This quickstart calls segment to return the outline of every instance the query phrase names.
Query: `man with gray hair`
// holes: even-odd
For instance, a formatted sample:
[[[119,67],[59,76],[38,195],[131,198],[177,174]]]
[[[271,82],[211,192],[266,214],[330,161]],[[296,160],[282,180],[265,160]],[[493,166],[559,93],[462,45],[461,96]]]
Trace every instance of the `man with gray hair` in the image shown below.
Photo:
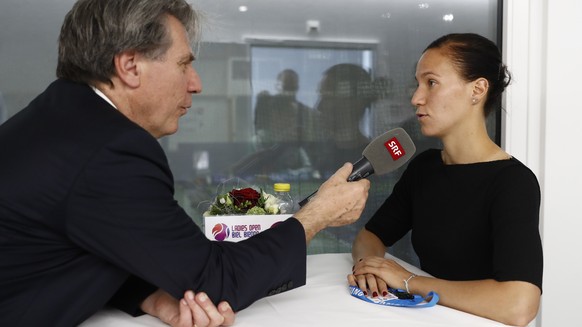
[[[239,243],[209,241],[174,199],[173,175],[157,138],[177,132],[179,120],[192,104],[192,95],[202,92],[200,77],[191,65],[195,59],[191,45],[197,43],[198,21],[196,12],[183,0],[78,0],[65,18],[60,34],[57,79],[26,107],[0,126],[1,157],[9,159],[0,162],[0,326],[73,326],[79,324],[109,303],[132,313],[142,310],[157,316],[171,325],[206,326],[232,325],[235,311],[243,309],[260,298],[304,285],[306,276],[306,245],[323,227],[349,224],[358,219],[365,205],[369,187],[369,181],[346,182],[353,166],[346,164],[321,186],[316,196],[292,217],[270,229]]]

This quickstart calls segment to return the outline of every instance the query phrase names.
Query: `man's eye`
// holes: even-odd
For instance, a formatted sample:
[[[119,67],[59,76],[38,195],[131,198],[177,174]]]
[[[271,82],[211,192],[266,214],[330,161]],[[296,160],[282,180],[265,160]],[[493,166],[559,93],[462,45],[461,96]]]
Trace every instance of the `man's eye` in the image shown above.
[[[429,80],[428,83],[428,85],[432,87],[433,86],[434,86],[438,83],[434,80]]]
[[[186,63],[181,63],[180,66],[182,71],[185,72],[191,64],[190,62],[184,62]]]

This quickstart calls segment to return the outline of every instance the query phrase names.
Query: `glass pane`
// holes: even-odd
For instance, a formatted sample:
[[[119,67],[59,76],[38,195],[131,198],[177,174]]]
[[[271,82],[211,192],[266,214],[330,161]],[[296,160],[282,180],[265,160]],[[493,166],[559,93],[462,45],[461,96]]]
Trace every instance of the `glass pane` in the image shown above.
[[[198,202],[212,198],[216,185],[226,178],[238,177],[271,191],[273,183],[282,181],[291,183],[294,198],[299,201],[309,195],[344,162],[359,160],[363,148],[376,136],[395,127],[403,127],[413,139],[419,151],[440,146],[435,140],[424,138],[420,133],[409,98],[415,86],[414,75],[416,61],[429,42],[444,34],[454,32],[476,32],[495,40],[498,32],[497,0],[419,2],[403,1],[369,1],[361,2],[315,1],[294,4],[275,1],[246,1],[246,11],[239,10],[240,3],[217,0],[207,0],[197,3],[206,13],[211,26],[200,51],[200,59],[196,65],[204,84],[204,92],[194,98],[196,106],[178,134],[169,138],[168,149],[173,166],[186,169],[181,175],[187,176],[184,198],[190,200],[193,217],[199,215],[206,207],[196,208]],[[354,225],[338,228],[329,228],[320,233],[309,245],[309,253],[334,252],[349,252],[354,235],[387,197],[404,168],[386,175],[369,177],[373,183],[364,216]],[[412,263],[417,261],[408,239],[404,239],[391,250]],[[197,170],[184,163],[185,158],[195,158],[200,151],[208,153],[209,169]],[[207,132],[180,137],[187,130],[201,130],[200,125],[210,126]],[[496,120],[493,116],[489,126],[493,137]]]
[[[298,202],[316,190],[320,184],[344,162],[359,160],[363,148],[376,136],[395,127],[403,127],[413,139],[419,151],[440,145],[421,136],[409,98],[415,86],[414,75],[416,61],[429,42],[444,34],[455,32],[475,32],[497,41],[499,0],[438,0],[429,2],[404,0],[366,1],[327,0],[286,2],[270,0],[197,0],[194,5],[204,13],[203,38],[195,66],[203,81],[203,93],[195,96],[189,114],[182,118],[179,133],[160,140],[167,153],[176,180],[176,197],[197,223],[202,223],[201,214],[215,194],[218,184],[235,176],[271,192],[273,183],[282,181],[291,183],[291,193]],[[5,0],[0,3],[0,94],[0,119],[10,116],[22,108],[52,81],[56,65],[57,38],[62,20],[74,1]],[[349,252],[354,235],[390,193],[395,182],[402,173],[402,169],[383,176],[371,176],[372,186],[367,207],[362,218],[351,226],[325,229],[310,243],[309,253]],[[405,238],[391,250],[404,259],[415,262],[414,252]],[[495,138],[496,120],[494,116],[489,123],[489,129]]]

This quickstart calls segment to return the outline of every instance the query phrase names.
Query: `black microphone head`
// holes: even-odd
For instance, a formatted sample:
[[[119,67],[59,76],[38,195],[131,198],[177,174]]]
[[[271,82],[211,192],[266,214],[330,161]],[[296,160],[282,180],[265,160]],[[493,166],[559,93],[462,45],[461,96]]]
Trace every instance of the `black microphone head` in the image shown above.
[[[374,170],[374,173],[380,175],[390,172],[399,168],[407,162],[414,155],[416,148],[410,137],[403,128],[396,128],[382,134],[374,139],[371,143],[367,145],[362,154],[370,163]]]

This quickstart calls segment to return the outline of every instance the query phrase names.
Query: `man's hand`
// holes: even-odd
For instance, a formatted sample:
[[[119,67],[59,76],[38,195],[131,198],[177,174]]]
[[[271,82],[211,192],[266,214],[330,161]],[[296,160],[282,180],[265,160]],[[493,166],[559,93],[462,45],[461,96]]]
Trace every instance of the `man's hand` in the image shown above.
[[[351,173],[353,168],[352,164],[346,163],[332,176],[324,183],[321,186],[313,198],[300,210],[293,216],[302,223],[306,233],[306,240],[309,242],[313,236],[322,229],[329,226],[340,226],[350,224],[358,219],[364,209],[370,187],[370,183],[367,179],[363,179],[353,182],[348,182],[347,179]]]
[[[158,318],[165,323],[175,327],[204,327],[233,326],[236,316],[227,302],[221,302],[217,308],[210,300],[205,293],[201,292],[195,295],[192,291],[185,292],[184,297],[179,301],[161,289],[159,289],[143,301],[141,308],[142,310],[147,313]]]

